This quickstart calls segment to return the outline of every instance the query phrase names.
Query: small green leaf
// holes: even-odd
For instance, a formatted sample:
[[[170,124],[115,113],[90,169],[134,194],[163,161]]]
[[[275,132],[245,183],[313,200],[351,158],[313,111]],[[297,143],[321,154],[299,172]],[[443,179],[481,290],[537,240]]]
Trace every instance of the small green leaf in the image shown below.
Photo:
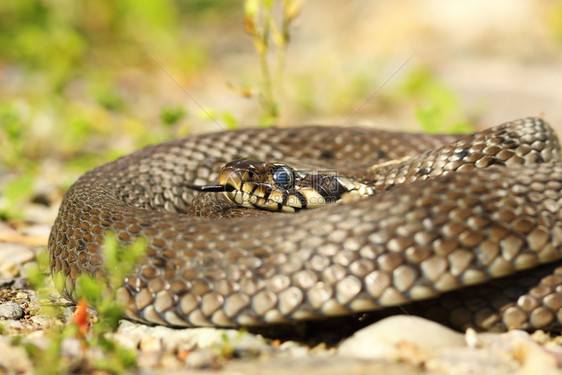
[[[8,182],[0,192],[0,217],[15,218],[23,218],[23,213],[20,206],[24,202],[30,199],[34,192],[35,180],[31,174],[23,174]]]
[[[231,112],[224,111],[221,115],[222,120],[225,124],[228,130],[234,130],[238,129],[239,125],[239,123]]]
[[[25,174],[17,177],[11,181],[6,184],[3,189],[3,193],[4,197],[9,201],[10,206],[14,206],[19,203],[25,200],[30,198],[34,190],[34,179],[31,175]]]
[[[176,107],[174,108],[166,108],[162,109],[160,116],[161,121],[166,125],[173,125],[180,121],[186,114],[185,110],[181,107]]]
[[[99,104],[106,109],[110,111],[117,112],[121,112],[125,107],[125,101],[121,95],[114,89],[108,88],[102,88],[96,95],[96,99]]]
[[[60,290],[64,290],[65,284],[65,275],[60,272],[58,272],[53,274],[53,278],[54,284],[56,289],[60,291]]]
[[[216,111],[212,109],[208,108],[203,108],[198,111],[197,114],[200,118],[207,120],[216,121],[218,117]]]
[[[94,307],[98,305],[102,295],[103,289],[103,284],[101,281],[93,279],[90,275],[80,274],[76,280],[76,299],[85,298],[88,302],[88,304]]]
[[[263,114],[265,115],[260,116],[258,120],[258,125],[263,128],[272,127],[276,125],[277,123],[277,118],[278,117],[267,114]]]

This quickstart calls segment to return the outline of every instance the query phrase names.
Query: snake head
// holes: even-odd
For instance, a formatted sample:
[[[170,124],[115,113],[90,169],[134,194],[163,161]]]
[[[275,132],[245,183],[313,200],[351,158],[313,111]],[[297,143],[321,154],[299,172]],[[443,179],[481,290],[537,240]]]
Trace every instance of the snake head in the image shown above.
[[[347,195],[360,196],[373,195],[373,189],[336,174],[328,174],[299,171],[287,164],[275,162],[269,162],[252,159],[240,159],[226,164],[220,171],[218,185],[193,186],[188,187],[204,192],[223,192],[227,198],[241,206],[249,208],[255,208],[272,211],[295,212],[302,209],[319,207],[338,202]]]

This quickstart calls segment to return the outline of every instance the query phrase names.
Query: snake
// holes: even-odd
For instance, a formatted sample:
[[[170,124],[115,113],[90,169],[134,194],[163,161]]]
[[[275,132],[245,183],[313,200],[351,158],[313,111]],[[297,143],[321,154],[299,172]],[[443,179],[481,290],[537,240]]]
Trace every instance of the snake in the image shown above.
[[[562,323],[562,171],[559,142],[552,128],[542,119],[532,117],[515,120],[468,135],[440,135],[386,131],[363,127],[306,126],[291,128],[244,129],[196,135],[152,145],[91,170],[78,179],[65,194],[48,241],[51,272],[64,275],[63,295],[73,300],[78,276],[84,274],[105,278],[103,247],[105,235],[111,231],[124,247],[142,236],[148,244],[141,258],[116,292],[117,299],[126,305],[126,318],[147,324],[180,327],[216,326],[221,327],[267,326],[398,308],[408,313],[413,305],[421,306],[423,314],[460,328],[470,326],[485,330],[505,329],[560,330]],[[248,173],[239,173],[229,188],[220,175],[226,169],[241,170],[229,163],[242,160],[252,170],[252,159],[270,167],[266,179],[283,187],[304,173],[330,176],[342,185],[351,184],[363,192],[362,196],[306,208],[306,194],[294,193],[267,193],[278,198],[266,211],[243,204],[261,201],[252,182],[240,182]],[[300,209],[284,212],[284,200],[297,194]],[[239,188],[244,200],[231,199]]]

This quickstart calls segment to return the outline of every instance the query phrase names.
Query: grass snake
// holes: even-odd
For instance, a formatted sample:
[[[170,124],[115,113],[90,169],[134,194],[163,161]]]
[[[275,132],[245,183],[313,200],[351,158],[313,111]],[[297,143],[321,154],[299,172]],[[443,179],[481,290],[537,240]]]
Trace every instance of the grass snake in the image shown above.
[[[117,293],[127,304],[127,317],[141,322],[174,326],[254,326],[320,318],[401,306],[409,312],[409,303],[420,300],[424,314],[462,329],[470,325],[482,329],[560,329],[562,321],[562,168],[559,143],[552,129],[540,118],[515,120],[471,135],[454,136],[400,133],[353,127],[318,127],[250,129],[193,136],[151,146],[97,168],[83,175],[66,193],[48,242],[52,272],[62,272],[65,278],[64,294],[71,298],[78,275],[85,272],[100,278],[104,276],[101,246],[106,231],[114,231],[121,243],[128,244],[141,235],[148,240],[146,254]],[[373,188],[375,194],[366,198],[292,213],[279,213],[240,208],[221,194],[199,193],[188,186],[217,184],[219,171],[226,162],[249,156],[268,161],[281,161],[301,170],[328,170]]]

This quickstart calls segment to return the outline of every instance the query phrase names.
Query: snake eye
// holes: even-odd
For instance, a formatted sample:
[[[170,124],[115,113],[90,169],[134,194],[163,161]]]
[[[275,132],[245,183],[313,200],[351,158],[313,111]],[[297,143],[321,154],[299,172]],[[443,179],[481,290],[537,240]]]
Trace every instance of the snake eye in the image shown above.
[[[276,184],[282,188],[289,189],[293,187],[295,178],[294,171],[286,166],[283,166],[278,168],[274,171],[273,178]]]

